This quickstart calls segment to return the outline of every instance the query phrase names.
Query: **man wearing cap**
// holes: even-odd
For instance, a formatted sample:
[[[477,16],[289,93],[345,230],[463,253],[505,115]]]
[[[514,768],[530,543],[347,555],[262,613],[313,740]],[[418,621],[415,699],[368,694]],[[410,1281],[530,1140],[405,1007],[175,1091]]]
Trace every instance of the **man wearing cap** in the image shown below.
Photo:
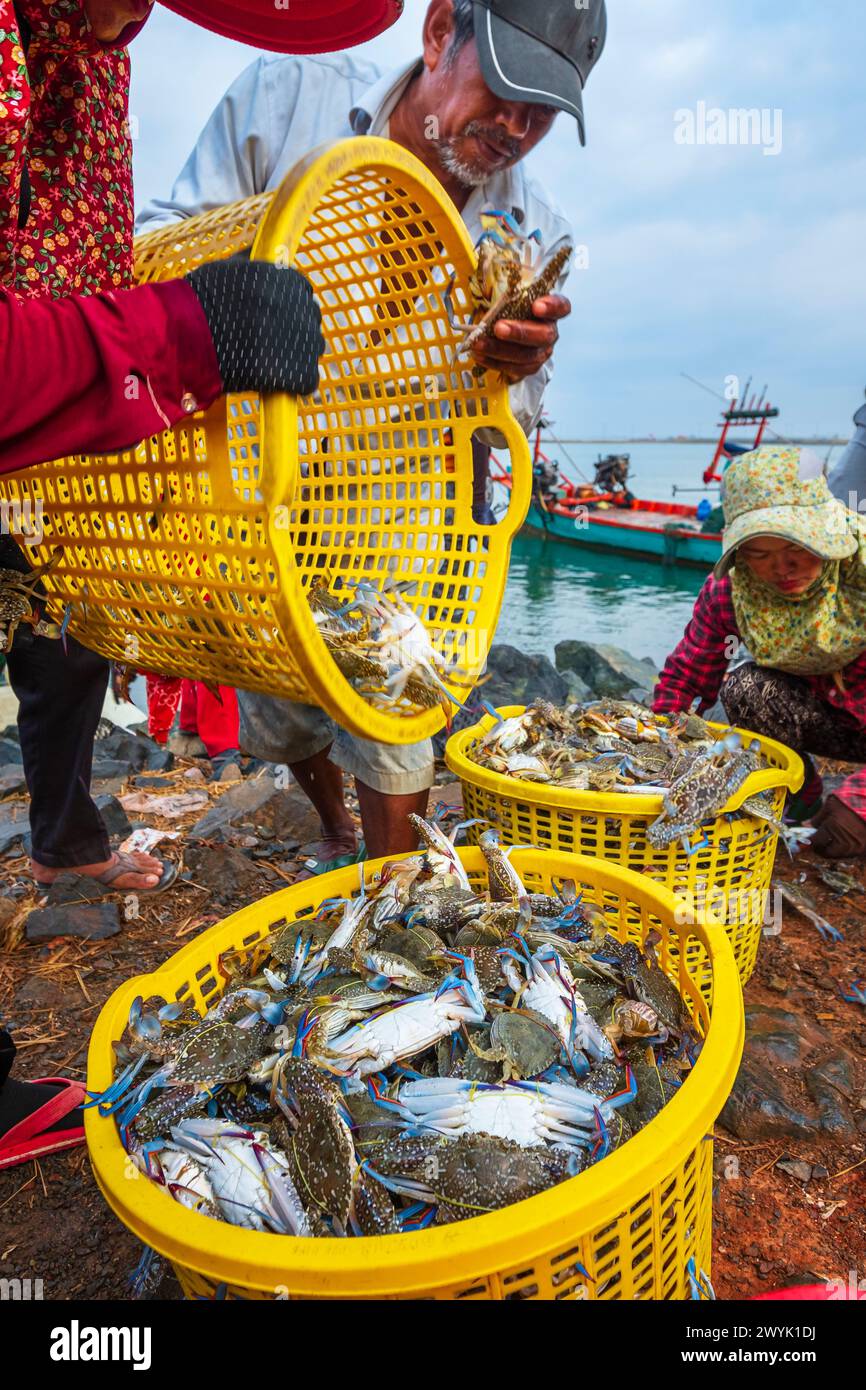
[[[732,461],[725,474],[723,555],[701,590],[684,637],[667,660],[655,691],[653,710],[668,714],[688,710],[697,699],[701,714],[720,696],[731,723],[785,743],[804,756],[807,779],[787,811],[792,820],[814,819],[813,849],[830,858],[866,855],[866,766],[852,774],[822,803],[822,783],[809,754],[866,764],[866,521],[830,495],[820,459],[808,449],[767,445]],[[726,674],[729,651],[738,639],[746,643],[751,660]]]
[[[481,213],[497,208],[510,213],[527,234],[538,228],[545,257],[571,238],[571,228],[549,192],[526,172],[522,161],[547,134],[561,111],[575,121],[579,140],[585,142],[582,90],[607,36],[604,0],[548,0],[542,5],[519,0],[431,0],[423,25],[421,57],[390,74],[346,54],[305,60],[264,57],[244,71],[217,106],[167,199],[151,202],[139,220],[143,232],[276,187],[302,156],[320,144],[357,135],[386,136],[410,150],[440,179],[460,211],[473,241],[482,234]],[[407,748],[390,748],[352,737],[336,727],[317,709],[242,693],[241,738],[247,750],[276,763],[287,763],[320,812],[324,839],[314,852],[318,868],[330,867],[354,853],[355,833],[342,794],[342,770],[355,775],[368,853],[373,856],[415,847],[408,812],[423,812],[434,773],[430,741]],[[511,409],[528,434],[540,417],[561,320],[570,313],[570,302],[559,292],[536,301],[530,321],[501,323],[472,349],[477,364],[503,373],[511,383]]]

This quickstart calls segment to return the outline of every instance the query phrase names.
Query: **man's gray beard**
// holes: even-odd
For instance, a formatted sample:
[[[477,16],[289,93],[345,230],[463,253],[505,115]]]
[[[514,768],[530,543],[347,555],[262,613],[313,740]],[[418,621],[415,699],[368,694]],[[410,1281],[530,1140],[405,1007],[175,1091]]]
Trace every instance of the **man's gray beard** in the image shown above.
[[[443,169],[456,179],[460,185],[466,188],[475,188],[481,186],[488,176],[487,171],[467,163],[459,157],[454,146],[455,142],[448,140],[440,140],[434,143],[440,163]]]

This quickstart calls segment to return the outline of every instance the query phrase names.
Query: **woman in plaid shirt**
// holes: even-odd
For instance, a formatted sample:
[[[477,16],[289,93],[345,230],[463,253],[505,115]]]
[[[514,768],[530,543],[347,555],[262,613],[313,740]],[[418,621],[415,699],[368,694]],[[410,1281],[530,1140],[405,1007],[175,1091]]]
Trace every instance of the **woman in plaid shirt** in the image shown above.
[[[769,445],[733,461],[725,475],[723,556],[701,589],[684,636],[666,662],[656,689],[653,707],[657,713],[673,713],[697,705],[704,712],[721,695],[729,719],[737,725],[784,742],[806,758],[807,781],[792,806],[798,819],[812,818],[818,829],[811,847],[827,857],[840,858],[866,854],[866,767],[855,772],[821,805],[822,784],[808,753],[866,764],[866,522],[831,497],[818,459],[807,450]],[[742,639],[754,660],[726,675],[727,666]]]

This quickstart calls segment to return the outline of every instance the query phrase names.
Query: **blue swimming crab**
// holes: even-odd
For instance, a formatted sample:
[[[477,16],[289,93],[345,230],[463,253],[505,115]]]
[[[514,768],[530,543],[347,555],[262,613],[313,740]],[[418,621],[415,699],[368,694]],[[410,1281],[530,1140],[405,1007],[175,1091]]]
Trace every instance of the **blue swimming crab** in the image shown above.
[[[365,1170],[377,1182],[397,1195],[435,1206],[438,1225],[497,1210],[529,1198],[577,1174],[583,1166],[583,1154],[542,1146],[526,1147],[514,1141],[486,1134],[467,1134],[455,1139],[420,1136],[389,1141],[364,1163]]]
[[[8,653],[11,649],[19,623],[28,623],[36,629],[42,621],[34,606],[34,602],[38,597],[37,590],[39,582],[58,562],[62,552],[57,549],[48,562],[31,570],[20,572],[16,570],[0,569],[0,654]]]
[[[662,849],[681,838],[687,851],[691,853],[690,837],[704,821],[718,814],[747,778],[759,765],[760,745],[755,741],[745,748],[739,734],[732,731],[692,759],[687,768],[672,783],[664,794],[662,814],[648,827],[647,838],[654,848]]]
[[[452,310],[452,294],[456,276],[452,280],[446,293],[446,303],[453,326],[465,330],[454,354],[455,359],[469,351],[485,336],[492,336],[496,323],[502,320],[520,321],[530,319],[534,302],[553,292],[566,270],[573,248],[569,241],[560,245],[544,260],[540,255],[541,233],[536,230],[526,237],[512,215],[504,211],[494,210],[481,214],[482,234],[476,246],[477,264],[469,282],[472,305],[472,317],[468,323],[456,323]]]
[[[334,1223],[339,1232],[345,1230],[350,1208],[356,1162],[351,1130],[341,1106],[341,1094],[334,1081],[306,1060],[288,1057],[281,1062],[274,1076],[272,1098],[282,1114],[273,1124],[281,1149],[287,1156],[294,1183],[308,1209],[312,1206]]]

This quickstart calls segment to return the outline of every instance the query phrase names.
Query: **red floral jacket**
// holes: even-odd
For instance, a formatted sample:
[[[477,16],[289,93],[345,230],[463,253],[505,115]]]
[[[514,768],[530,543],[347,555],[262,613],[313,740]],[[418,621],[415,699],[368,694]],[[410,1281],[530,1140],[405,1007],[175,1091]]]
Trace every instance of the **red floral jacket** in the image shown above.
[[[128,124],[129,62],[124,46],[142,26],[133,24],[110,46],[97,41],[90,32],[81,0],[18,0],[17,9],[31,31],[26,56],[12,0],[0,0],[0,286],[24,297],[92,292],[130,284],[132,274],[133,204],[130,133]],[[30,214],[23,228],[18,225],[25,165],[30,185]]]
[[[222,389],[214,347],[200,303],[187,283],[176,282],[117,291],[131,279],[133,220],[131,146],[126,121],[130,67],[124,48],[143,25],[133,23],[109,46],[94,40],[89,32],[80,0],[0,0],[0,473],[73,452],[107,453],[136,443],[215,401]],[[23,229],[18,224],[25,164],[31,185],[30,213]],[[24,54],[16,9],[30,30],[29,50]]]

